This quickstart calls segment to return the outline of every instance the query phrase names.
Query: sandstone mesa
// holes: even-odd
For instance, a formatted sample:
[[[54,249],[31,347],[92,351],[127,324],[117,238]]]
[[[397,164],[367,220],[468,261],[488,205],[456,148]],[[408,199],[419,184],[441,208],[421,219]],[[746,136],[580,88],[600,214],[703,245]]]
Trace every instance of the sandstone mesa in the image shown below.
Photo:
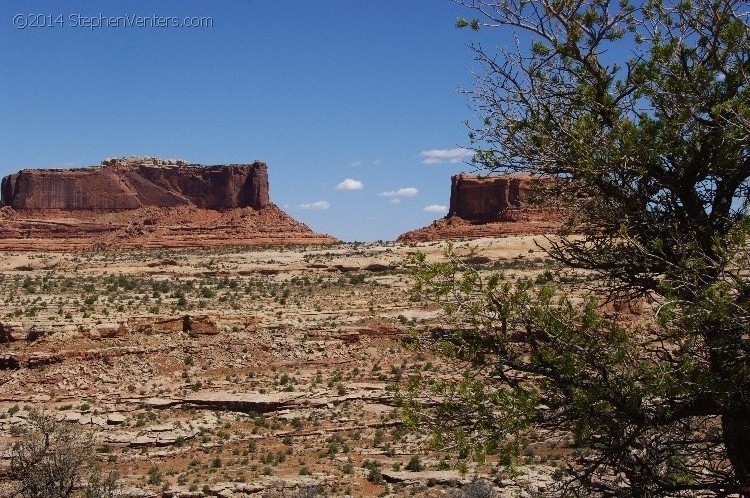
[[[3,178],[0,187],[0,250],[68,250],[113,247],[122,248],[188,247],[299,244],[329,244],[337,242],[332,236],[317,234],[282,211],[270,201],[267,165],[262,162],[208,166],[148,157],[105,159],[100,166],[74,169],[26,169]]]
[[[538,187],[543,187],[549,181],[527,175],[511,174],[492,176],[461,174],[452,176],[449,214],[426,227],[405,233],[399,236],[398,240],[402,242],[416,242],[442,240],[452,240],[515,235],[535,235],[555,233],[561,227],[564,216],[561,210],[548,199],[544,199],[539,203],[530,202]]]

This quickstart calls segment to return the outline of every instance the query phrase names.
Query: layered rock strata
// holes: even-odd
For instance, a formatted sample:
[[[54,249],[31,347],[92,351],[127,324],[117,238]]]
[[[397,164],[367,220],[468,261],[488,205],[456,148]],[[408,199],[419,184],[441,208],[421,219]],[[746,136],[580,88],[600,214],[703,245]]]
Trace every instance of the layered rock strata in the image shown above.
[[[527,207],[526,202],[533,188],[534,179],[526,176],[509,176],[481,177],[474,175],[459,174],[452,177],[449,216],[457,216],[468,221],[496,221],[508,216],[512,210]]]
[[[460,174],[452,177],[450,204],[447,216],[436,221],[427,227],[402,234],[398,240],[404,242],[462,239],[511,235],[532,235],[553,233],[559,229],[563,220],[563,213],[549,198],[539,202],[531,202],[536,192],[542,191],[547,181],[525,175],[503,175],[482,177],[475,175]]]
[[[244,245],[329,244],[337,241],[332,237],[315,233],[306,226],[296,221],[270,202],[267,165],[259,161],[248,164],[201,166],[180,161],[136,157],[104,160],[100,166],[76,169],[26,169],[3,178],[0,189],[0,250],[69,250],[112,247],[123,248],[184,247]]]
[[[223,209],[243,207],[262,209],[270,204],[267,168],[266,164],[258,161],[251,164],[242,164],[207,166],[180,164],[170,162],[164,165],[124,160],[106,160],[98,167],[75,169],[26,169],[3,178],[1,188],[2,205],[11,207],[15,210],[126,210],[144,207],[165,207],[192,206],[208,209]]]

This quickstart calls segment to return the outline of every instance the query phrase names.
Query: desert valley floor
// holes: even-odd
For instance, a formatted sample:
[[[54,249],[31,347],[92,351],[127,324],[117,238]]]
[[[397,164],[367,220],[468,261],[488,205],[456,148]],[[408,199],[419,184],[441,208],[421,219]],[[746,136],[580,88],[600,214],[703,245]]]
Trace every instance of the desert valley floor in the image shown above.
[[[495,484],[496,496],[528,496],[550,484],[561,459],[540,441],[528,440],[519,466],[510,471],[494,456],[481,466],[430,450],[424,437],[404,429],[394,402],[393,386],[418,371],[436,376],[455,374],[457,367],[411,344],[411,331],[441,324],[438,307],[411,297],[412,278],[405,264],[411,252],[424,251],[430,261],[444,258],[445,243],[349,244],[301,248],[251,249],[230,248],[56,253],[3,253],[0,262],[0,321],[13,340],[0,345],[0,451],[7,448],[32,409],[45,410],[94,432],[102,468],[120,472],[124,491],[133,496],[298,496],[309,484],[319,484],[328,496],[453,496],[459,486],[479,474]],[[542,237],[520,236],[455,243],[460,250],[477,245],[485,258],[476,260],[482,271],[501,270],[508,279],[541,274],[550,264],[536,244]],[[0,461],[0,473],[9,466],[7,450]]]

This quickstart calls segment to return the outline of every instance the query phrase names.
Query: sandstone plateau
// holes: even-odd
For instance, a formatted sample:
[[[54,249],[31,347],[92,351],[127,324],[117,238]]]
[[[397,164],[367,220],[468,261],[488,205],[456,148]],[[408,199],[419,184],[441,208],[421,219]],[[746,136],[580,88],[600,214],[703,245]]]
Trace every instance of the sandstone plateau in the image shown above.
[[[0,250],[66,250],[111,247],[128,248],[228,246],[232,245],[329,244],[337,241],[332,237],[314,233],[306,226],[296,221],[270,202],[267,165],[259,161],[248,164],[204,166],[179,161],[135,157],[104,160],[100,166],[76,169],[26,169],[2,179],[0,190]]]
[[[402,234],[397,240],[404,242],[465,239],[514,235],[527,235],[548,234],[556,232],[562,224],[564,216],[561,210],[550,199],[541,199],[537,202],[530,202],[535,194],[543,195],[543,188],[548,181],[526,175],[510,174],[484,177],[475,175],[460,174],[452,177],[450,207],[447,215],[426,227]]]

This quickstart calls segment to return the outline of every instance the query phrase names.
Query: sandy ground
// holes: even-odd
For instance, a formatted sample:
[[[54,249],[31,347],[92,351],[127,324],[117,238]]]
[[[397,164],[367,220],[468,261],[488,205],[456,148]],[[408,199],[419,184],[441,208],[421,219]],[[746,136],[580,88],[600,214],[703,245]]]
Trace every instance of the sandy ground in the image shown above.
[[[106,252],[32,253],[0,252],[0,322],[13,329],[14,342],[0,345],[0,450],[7,449],[33,409],[44,410],[94,433],[103,469],[121,473],[124,489],[133,496],[288,496],[310,483],[320,484],[330,496],[367,496],[390,495],[448,496],[475,474],[493,481],[498,496],[516,496],[547,485],[556,463],[525,454],[523,464],[509,477],[493,458],[481,465],[429,450],[424,435],[405,431],[389,387],[418,371],[450,376],[452,366],[428,352],[416,350],[406,340],[411,328],[437,324],[441,315],[436,307],[411,299],[412,278],[404,264],[412,252],[423,251],[433,262],[444,258],[445,243],[349,245],[248,250],[227,248]],[[486,268],[503,270],[507,279],[541,274],[549,263],[537,245],[545,238],[527,236],[454,243],[460,251],[475,247],[487,258]],[[417,453],[425,469],[419,473],[404,470],[405,464]],[[384,482],[372,475],[373,462],[377,462]],[[8,467],[8,451],[3,452],[0,469]],[[188,328],[185,315],[196,323]]]

